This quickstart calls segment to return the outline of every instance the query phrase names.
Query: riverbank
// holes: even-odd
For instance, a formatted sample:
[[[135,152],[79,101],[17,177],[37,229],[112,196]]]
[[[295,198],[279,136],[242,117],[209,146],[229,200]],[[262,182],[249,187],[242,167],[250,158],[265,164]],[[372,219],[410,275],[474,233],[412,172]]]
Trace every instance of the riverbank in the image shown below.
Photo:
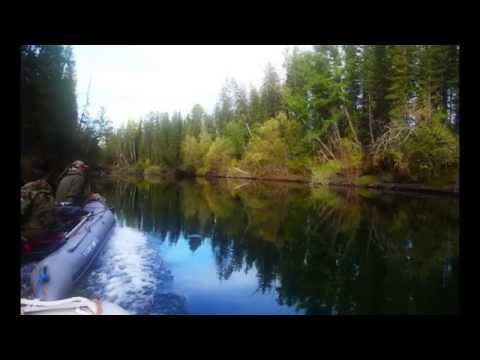
[[[330,181],[322,182],[314,182],[307,178],[297,177],[256,177],[211,175],[201,176],[202,177],[240,179],[257,180],[278,181],[289,182],[308,183],[313,185],[328,186],[337,186],[368,189],[392,191],[409,192],[424,193],[442,195],[459,196],[459,190],[456,186],[446,187],[434,187],[418,184],[385,183],[367,184],[364,185],[353,182]]]
[[[117,178],[139,178],[152,179],[165,178],[172,179],[182,177],[195,177],[211,179],[238,179],[262,181],[289,182],[310,184],[314,186],[336,186],[387,191],[392,191],[454,196],[459,196],[459,189],[458,185],[442,186],[431,186],[423,184],[413,183],[379,182],[378,179],[374,180],[365,181],[366,177],[358,177],[346,180],[337,179],[317,182],[307,177],[298,175],[280,176],[255,176],[244,174],[235,174],[209,173],[200,175],[181,171],[157,167],[155,166],[143,170],[134,167],[114,168],[110,169],[109,176]]]

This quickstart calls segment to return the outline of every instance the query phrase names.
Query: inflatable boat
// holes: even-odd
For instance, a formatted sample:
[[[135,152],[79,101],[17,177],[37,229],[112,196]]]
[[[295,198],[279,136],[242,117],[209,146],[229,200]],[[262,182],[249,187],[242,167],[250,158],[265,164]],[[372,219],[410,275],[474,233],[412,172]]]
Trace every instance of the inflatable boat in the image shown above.
[[[86,204],[83,208],[85,214],[75,227],[66,235],[61,247],[57,249],[46,257],[35,266],[31,274],[30,279],[34,294],[35,299],[45,301],[52,301],[66,298],[73,287],[82,277],[88,270],[103,248],[111,233],[115,223],[115,219],[111,209],[106,206],[102,201],[93,201]]]
[[[107,302],[94,301],[81,297],[74,297],[55,301],[43,301],[37,300],[21,299],[21,315],[129,315],[128,312],[119,306],[113,303]]]

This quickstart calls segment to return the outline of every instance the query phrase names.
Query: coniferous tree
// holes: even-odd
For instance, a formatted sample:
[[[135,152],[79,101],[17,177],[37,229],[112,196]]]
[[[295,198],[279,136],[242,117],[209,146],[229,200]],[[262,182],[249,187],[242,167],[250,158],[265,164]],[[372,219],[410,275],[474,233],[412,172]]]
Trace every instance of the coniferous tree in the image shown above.
[[[390,86],[387,90],[386,100],[387,98],[390,103],[389,117],[391,121],[400,124],[406,123],[409,115],[409,102],[411,94],[409,68],[409,60],[407,46],[397,45],[392,47],[391,52]]]
[[[215,111],[216,127],[220,133],[222,133],[227,123],[233,119],[234,113],[234,100],[232,96],[231,96],[229,80],[228,79],[226,83],[223,87],[221,91],[220,98],[216,106]]]
[[[247,95],[246,91],[243,87],[236,85],[234,89],[235,103],[235,118],[243,122],[250,122],[249,119],[249,112]]]
[[[363,51],[363,59],[362,74],[364,86],[363,96],[362,94],[363,102],[362,110],[364,110],[363,117],[369,120],[363,122],[368,126],[368,130],[371,140],[379,137],[385,129],[389,119],[388,115],[389,111],[388,103],[386,96],[388,90],[389,84],[387,77],[389,67],[389,59],[387,53],[387,47],[384,45],[365,45]]]
[[[345,61],[345,78],[347,97],[347,105],[352,114],[353,113],[359,111],[361,107],[361,94],[362,90],[361,67],[361,58],[360,47],[357,45],[344,45]]]
[[[249,119],[251,124],[261,121],[262,117],[263,117],[261,99],[259,94],[256,88],[252,86],[250,90],[249,97],[249,115],[248,119]]]
[[[171,123],[170,125],[171,129],[170,134],[171,132],[171,144],[170,142],[172,157],[171,155],[172,165],[175,165],[179,163],[181,156],[181,145],[183,137],[183,123],[181,115],[179,112],[173,114]]]
[[[261,89],[261,100],[262,106],[265,112],[265,117],[274,117],[282,108],[282,97],[280,80],[278,75],[273,66],[269,63],[266,68],[263,83]]]
[[[202,125],[204,121],[205,115],[206,115],[204,109],[199,104],[195,104],[188,118],[186,126],[187,126],[187,133],[198,138],[199,135],[201,131]]]

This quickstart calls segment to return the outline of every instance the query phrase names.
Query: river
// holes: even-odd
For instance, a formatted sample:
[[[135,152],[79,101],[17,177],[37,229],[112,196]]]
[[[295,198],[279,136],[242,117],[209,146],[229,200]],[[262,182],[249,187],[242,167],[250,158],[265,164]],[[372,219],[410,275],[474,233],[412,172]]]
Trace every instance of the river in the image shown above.
[[[74,295],[95,296],[118,304],[135,314],[263,314],[308,315],[381,314],[458,314],[459,207],[457,198],[384,193],[355,189],[339,189],[275,182],[197,179],[172,182],[164,180],[134,181],[103,180],[94,184],[115,210],[117,222],[113,235],[92,270],[77,286]]]

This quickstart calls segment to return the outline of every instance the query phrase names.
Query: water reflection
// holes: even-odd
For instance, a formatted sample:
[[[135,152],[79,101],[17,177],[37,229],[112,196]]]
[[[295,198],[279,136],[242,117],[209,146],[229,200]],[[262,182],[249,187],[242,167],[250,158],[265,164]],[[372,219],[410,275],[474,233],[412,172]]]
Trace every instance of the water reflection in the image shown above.
[[[156,236],[162,243],[175,244],[184,238],[193,254],[208,243],[215,260],[215,266],[218,279],[227,281],[235,274],[248,274],[255,267],[259,293],[274,292],[278,304],[293,307],[306,314],[364,314],[455,313],[458,309],[458,200],[449,198],[404,196],[348,190],[336,190],[298,185],[224,180],[211,182],[202,179],[193,181],[151,183],[146,181],[96,184],[116,209],[121,224]]]

